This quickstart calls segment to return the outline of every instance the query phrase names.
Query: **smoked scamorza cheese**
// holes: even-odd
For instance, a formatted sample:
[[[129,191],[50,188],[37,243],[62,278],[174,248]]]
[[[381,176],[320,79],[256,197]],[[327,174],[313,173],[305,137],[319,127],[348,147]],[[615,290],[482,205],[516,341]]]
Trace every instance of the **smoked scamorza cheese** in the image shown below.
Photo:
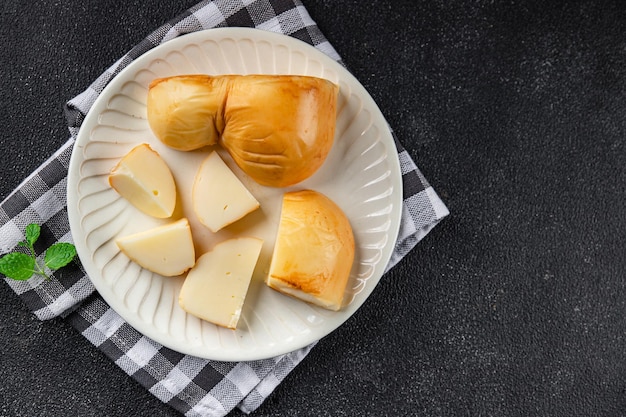
[[[125,155],[111,171],[108,178],[110,186],[140,211],[157,218],[167,218],[172,216],[176,203],[177,192],[175,182],[169,167],[159,154],[147,144],[143,143],[133,148],[129,153]]]
[[[235,329],[238,323],[250,282],[262,248],[263,240],[253,237],[240,237],[226,240],[215,245],[212,250],[200,256],[195,266],[189,271],[181,289],[179,297],[179,305],[190,314],[223,327]]]
[[[284,193],[280,220],[269,272],[266,278],[266,284],[275,290],[327,309],[336,311],[341,309],[346,287],[350,274],[355,254],[355,242],[350,222],[342,210],[330,199],[321,193],[311,190]]]
[[[259,208],[260,204],[239,179],[224,162],[216,151],[212,151],[202,163],[195,177],[192,192],[192,202],[193,208],[200,222],[209,228],[212,232],[216,232],[243,217],[247,214]]]
[[[325,79],[307,76],[275,75],[182,75],[154,80],[150,85],[147,101],[147,115],[150,126],[156,137],[166,145],[178,150],[188,151],[216,144],[222,145],[241,169],[259,184],[276,187],[284,187],[298,183],[314,174],[323,164],[332,146],[335,133],[337,102],[339,86]]]
[[[144,268],[163,276],[175,276],[180,275],[195,265],[195,251],[189,223],[185,217],[177,221],[116,239],[116,243],[120,250],[132,260]]]

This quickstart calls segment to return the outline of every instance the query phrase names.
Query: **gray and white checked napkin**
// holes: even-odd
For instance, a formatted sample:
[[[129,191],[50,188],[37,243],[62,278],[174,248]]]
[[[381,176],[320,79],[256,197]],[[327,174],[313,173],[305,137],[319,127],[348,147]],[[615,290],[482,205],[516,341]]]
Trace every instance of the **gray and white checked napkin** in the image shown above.
[[[110,308],[96,291],[79,264],[75,263],[56,272],[50,281],[34,277],[26,281],[4,280],[40,320],[63,317],[129,375],[138,381],[155,396],[187,416],[224,416],[236,407],[248,413],[254,411],[309,352],[314,345],[270,359],[236,363],[212,361],[181,354],[164,347],[139,333]],[[85,116],[97,97],[112,78],[135,59],[150,49],[182,34],[223,26],[253,27],[289,35],[309,43],[341,63],[340,57],[319,29],[299,0],[217,0],[201,2],[153,32],[114,64],[82,93],[67,103],[66,112],[71,137],[64,146],[19,185],[0,205],[0,254],[15,250],[27,224],[35,222],[43,226],[37,249],[38,253],[55,242],[71,242],[66,203],[67,172],[73,145]],[[403,176],[404,204],[401,229],[397,245],[387,269],[391,268],[419,242],[449,212],[400,143],[396,141]]]

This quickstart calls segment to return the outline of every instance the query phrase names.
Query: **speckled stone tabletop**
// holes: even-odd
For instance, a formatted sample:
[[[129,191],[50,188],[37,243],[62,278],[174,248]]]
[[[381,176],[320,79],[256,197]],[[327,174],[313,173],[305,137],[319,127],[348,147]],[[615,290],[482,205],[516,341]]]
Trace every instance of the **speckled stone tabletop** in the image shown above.
[[[588,1],[405,1],[381,2],[304,0],[304,5],[350,69],[371,94],[395,132],[452,213],[385,277],[362,308],[344,325],[321,341],[253,416],[626,416],[626,3]],[[1,6],[0,57],[1,152],[0,195],[2,199],[69,138],[62,106],[148,33],[197,1],[134,0],[70,1],[6,2]],[[39,322],[4,282],[0,282],[0,416],[176,416],[176,412],[146,391],[61,319]]]

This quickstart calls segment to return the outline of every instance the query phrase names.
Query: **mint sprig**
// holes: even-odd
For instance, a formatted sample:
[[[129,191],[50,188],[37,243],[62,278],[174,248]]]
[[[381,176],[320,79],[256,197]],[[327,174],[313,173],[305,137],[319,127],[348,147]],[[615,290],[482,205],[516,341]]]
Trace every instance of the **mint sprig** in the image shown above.
[[[41,229],[39,225],[32,223],[27,226],[25,230],[25,240],[18,243],[19,246],[28,248],[29,253],[16,252],[10,253],[0,258],[0,272],[7,277],[16,280],[26,280],[30,278],[34,275],[40,275],[49,280],[50,276],[46,270],[55,271],[69,264],[76,256],[76,249],[74,245],[70,243],[57,243],[50,246],[46,251],[44,255],[44,262],[42,266],[37,261],[34,246],[40,235]]]

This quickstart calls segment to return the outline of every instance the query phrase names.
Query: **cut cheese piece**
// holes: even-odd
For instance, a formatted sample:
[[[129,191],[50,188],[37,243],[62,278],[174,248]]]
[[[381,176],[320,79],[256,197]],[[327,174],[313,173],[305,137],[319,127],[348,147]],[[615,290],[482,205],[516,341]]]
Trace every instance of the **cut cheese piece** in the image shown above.
[[[253,237],[241,237],[227,240],[216,245],[213,250],[202,255],[186,277],[179,295],[179,304],[187,312],[202,319],[226,328],[235,329],[237,325],[252,276],[264,241]]]
[[[180,275],[195,265],[195,252],[189,222],[184,218],[175,222],[116,239],[116,243],[122,252],[127,255],[130,259],[146,269],[164,276],[173,276]]]
[[[213,151],[203,162],[196,175],[193,187],[192,196],[193,209],[201,223],[208,227],[212,232],[216,232],[258,208],[260,204],[239,179],[224,162],[217,152]]]
[[[117,163],[109,175],[109,184],[123,197],[138,209],[147,214],[157,218],[167,218],[171,216],[176,204],[176,186],[171,172],[165,161],[149,145],[144,143],[135,147]]]
[[[268,286],[283,293],[334,311],[341,309],[345,290],[350,274],[355,254],[355,242],[350,222],[341,209],[331,200],[319,192],[308,190],[284,193],[280,222],[269,272],[265,282]]]

